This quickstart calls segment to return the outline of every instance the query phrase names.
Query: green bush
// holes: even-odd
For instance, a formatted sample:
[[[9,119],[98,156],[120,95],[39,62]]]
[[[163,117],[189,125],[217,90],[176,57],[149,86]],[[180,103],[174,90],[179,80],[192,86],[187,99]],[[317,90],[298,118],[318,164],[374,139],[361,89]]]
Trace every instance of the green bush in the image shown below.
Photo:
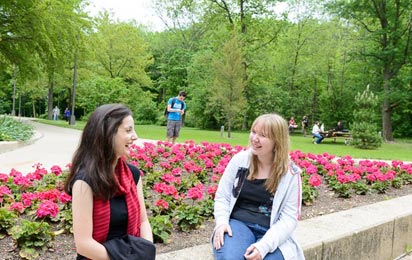
[[[25,141],[30,139],[33,135],[33,129],[30,125],[17,121],[10,117],[6,116],[0,116],[0,141]]]
[[[20,249],[19,252],[20,256],[24,259],[35,259],[39,257],[39,252],[35,249],[40,249],[44,250],[48,244],[54,237],[53,233],[50,231],[50,227],[48,223],[44,222],[34,222],[26,220],[22,220],[20,225],[12,227],[10,233]]]
[[[150,217],[149,219],[151,226],[154,240],[155,244],[156,242],[163,243],[167,242],[168,240],[169,235],[172,233],[173,229],[173,225],[170,219],[170,215],[157,215],[153,217]]]

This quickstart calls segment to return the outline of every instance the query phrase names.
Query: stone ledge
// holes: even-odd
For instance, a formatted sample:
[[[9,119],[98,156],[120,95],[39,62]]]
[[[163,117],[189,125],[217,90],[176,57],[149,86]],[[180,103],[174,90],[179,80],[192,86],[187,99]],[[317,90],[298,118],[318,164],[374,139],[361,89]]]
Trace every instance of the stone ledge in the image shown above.
[[[24,146],[32,144],[38,140],[39,139],[43,137],[43,135],[34,129],[33,130],[33,135],[29,140],[23,141],[0,141],[0,154],[3,153],[17,149]],[[35,119],[31,118],[19,117],[14,117],[15,120],[23,123],[30,124]]]
[[[297,231],[297,238],[300,242],[302,246],[307,260],[333,259],[346,260],[350,260],[354,259],[361,260],[365,259],[382,260],[394,259],[405,253],[405,248],[412,245],[412,195],[407,195],[402,197],[376,203],[309,219],[300,222]],[[197,246],[167,253],[157,255],[156,259],[161,260],[169,260],[173,259],[186,260],[213,260],[211,244],[205,244]]]
[[[44,136],[40,133],[34,130],[33,136],[29,140],[25,141],[0,141],[0,154],[3,153],[17,149],[24,146],[32,144],[38,140],[39,139],[43,137]]]

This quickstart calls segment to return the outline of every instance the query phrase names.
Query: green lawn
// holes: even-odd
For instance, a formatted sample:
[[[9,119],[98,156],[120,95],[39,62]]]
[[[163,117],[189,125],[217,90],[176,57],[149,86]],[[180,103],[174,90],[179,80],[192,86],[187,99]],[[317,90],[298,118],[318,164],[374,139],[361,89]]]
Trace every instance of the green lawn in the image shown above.
[[[339,139],[334,143],[332,138],[328,138],[318,145],[313,144],[311,136],[305,137],[298,133],[294,133],[291,137],[291,150],[301,150],[301,152],[318,154],[326,152],[338,156],[350,155],[354,158],[392,160],[399,160],[412,162],[412,140],[398,140],[393,143],[384,143],[379,149],[373,150],[365,150],[357,149],[349,145],[345,145],[343,139]],[[222,137],[220,131],[203,130],[194,128],[184,127],[181,130],[178,142],[183,142],[186,140],[192,140],[198,143],[205,141],[212,143],[228,143],[232,145],[240,145],[244,146],[248,144],[248,140],[249,132],[233,132],[230,140],[225,132]],[[161,140],[165,140],[166,126],[148,125],[135,125],[137,135],[142,139]],[[39,119],[38,122],[64,127],[68,127],[82,130],[85,123],[77,120],[75,126],[71,126],[66,122],[62,120],[56,121]]]

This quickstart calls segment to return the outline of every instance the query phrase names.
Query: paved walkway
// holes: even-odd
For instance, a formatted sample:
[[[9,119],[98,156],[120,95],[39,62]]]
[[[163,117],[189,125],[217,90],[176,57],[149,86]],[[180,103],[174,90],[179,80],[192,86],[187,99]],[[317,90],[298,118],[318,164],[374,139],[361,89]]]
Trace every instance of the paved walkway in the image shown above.
[[[33,138],[26,145],[16,148],[14,142],[0,142],[0,173],[10,173],[11,169],[13,168],[25,174],[34,171],[33,164],[41,163],[46,170],[50,170],[52,166],[57,165],[64,169],[65,169],[67,164],[71,162],[72,156],[78,145],[82,131],[68,128],[63,128],[31,121],[30,123],[34,126],[36,132]],[[151,140],[138,139],[135,143],[140,144]]]

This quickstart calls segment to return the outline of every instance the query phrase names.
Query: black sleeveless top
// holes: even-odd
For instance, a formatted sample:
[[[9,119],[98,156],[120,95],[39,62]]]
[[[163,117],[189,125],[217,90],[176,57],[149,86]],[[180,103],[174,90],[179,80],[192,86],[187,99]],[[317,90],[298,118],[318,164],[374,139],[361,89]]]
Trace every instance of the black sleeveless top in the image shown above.
[[[124,195],[116,196],[110,199],[110,221],[108,234],[107,239],[108,240],[126,235],[127,231],[127,226],[128,218],[127,207]],[[137,186],[140,176],[140,170],[136,167],[128,163],[127,165],[132,172],[134,180]],[[90,185],[90,181],[86,178],[85,179],[84,171],[80,170],[76,175],[72,183],[78,180],[82,180],[86,182],[86,183]],[[76,260],[83,260],[87,259],[87,258],[78,254]]]
[[[258,224],[265,227],[270,227],[270,219],[273,201],[274,196],[266,190],[265,185],[266,179],[259,179],[251,180],[245,179],[244,184],[231,214],[231,218],[239,220],[245,222]]]

